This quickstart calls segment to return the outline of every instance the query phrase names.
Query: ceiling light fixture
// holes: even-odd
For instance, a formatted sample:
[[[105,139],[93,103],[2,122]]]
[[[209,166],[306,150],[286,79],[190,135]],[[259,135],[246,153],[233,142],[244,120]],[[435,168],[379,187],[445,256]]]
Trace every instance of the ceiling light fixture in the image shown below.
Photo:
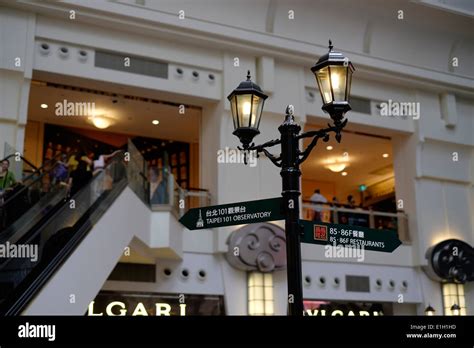
[[[153,120],[152,123],[154,125],[158,125],[159,124],[159,120]]]
[[[338,157],[330,158],[324,161],[325,165],[325,167],[333,172],[340,172],[344,170],[347,166],[348,164],[348,160],[347,156],[342,156],[344,157]]]
[[[335,164],[330,164],[325,167],[333,172],[339,172],[343,171],[346,167],[346,164],[342,163],[339,163]]]
[[[105,129],[112,125],[112,120],[102,115],[98,116],[94,116],[89,118],[89,119],[95,127],[101,129]]]
[[[389,154],[388,153],[384,153],[382,156],[384,157],[382,158],[388,158],[389,156]]]
[[[349,174],[346,172],[342,172],[341,174],[342,176],[346,176]]]

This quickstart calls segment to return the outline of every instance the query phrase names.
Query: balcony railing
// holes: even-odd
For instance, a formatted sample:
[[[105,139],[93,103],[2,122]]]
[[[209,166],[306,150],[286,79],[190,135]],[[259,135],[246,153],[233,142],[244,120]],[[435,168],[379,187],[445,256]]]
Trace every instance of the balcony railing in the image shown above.
[[[135,146],[131,140],[128,141],[128,150],[130,158],[127,164],[128,185],[137,195],[142,201],[150,207],[152,211],[172,211],[178,219],[188,210],[191,208],[207,206],[211,204],[211,195],[206,189],[194,188],[185,189],[181,188],[170,171],[162,171],[154,183],[150,182],[147,176],[149,172],[147,164],[142,155]]]
[[[343,224],[366,227],[374,229],[387,230],[395,230],[403,244],[411,244],[411,241],[408,229],[408,219],[407,214],[401,211],[394,213],[370,210],[366,210],[358,208],[352,208],[345,205],[324,203],[309,201],[304,200],[302,206],[302,218],[306,220],[315,220],[315,212],[317,215],[316,219],[321,221],[339,224]]]

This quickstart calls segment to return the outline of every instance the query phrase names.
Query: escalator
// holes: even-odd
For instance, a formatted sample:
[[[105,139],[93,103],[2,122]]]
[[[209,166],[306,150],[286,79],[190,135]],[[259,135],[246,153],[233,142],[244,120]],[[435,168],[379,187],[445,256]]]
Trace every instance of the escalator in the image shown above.
[[[7,241],[14,242],[18,237],[18,231],[27,229],[35,224],[55,207],[64,200],[67,191],[65,187],[58,182],[55,182],[54,175],[56,171],[60,166],[60,154],[49,160],[41,167],[37,168],[23,157],[16,158],[15,154],[3,159],[11,161],[20,160],[23,174],[14,186],[8,188],[0,193],[0,243]]]
[[[66,187],[59,187],[44,195],[18,219],[0,234],[0,243],[3,247],[4,256],[0,255],[0,315],[18,315],[24,313],[38,295],[46,288],[51,288],[51,279],[69,260],[89,236],[89,232],[95,227],[127,186],[127,167],[123,160],[123,155],[118,155],[113,158],[108,165],[73,196],[66,199]],[[131,232],[124,233],[117,232],[117,243],[115,254],[120,255],[123,249],[122,245],[127,244],[132,236]],[[104,244],[115,245],[109,234]],[[71,297],[64,300],[72,305],[76,302]],[[69,276],[80,278],[80,274],[76,273]],[[84,274],[95,270],[83,269]],[[104,251],[104,262],[109,262]],[[74,272],[81,272],[80,266]],[[80,251],[86,253],[84,256],[87,260],[87,251]],[[55,313],[52,309],[46,313]],[[67,280],[62,286],[67,287]],[[94,238],[101,238],[100,234]]]

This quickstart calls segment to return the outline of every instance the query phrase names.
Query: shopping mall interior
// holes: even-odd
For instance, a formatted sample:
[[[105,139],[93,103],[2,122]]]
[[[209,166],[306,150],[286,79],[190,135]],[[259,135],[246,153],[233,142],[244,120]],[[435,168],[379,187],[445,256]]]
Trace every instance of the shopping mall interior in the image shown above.
[[[199,1],[120,1],[13,2],[0,0],[0,32],[17,35],[0,35],[0,156],[4,159],[0,173],[0,245],[31,247],[32,257],[0,257],[0,315],[139,313],[145,305],[148,313],[183,313],[180,295],[186,295],[186,314],[287,315],[289,283],[301,283],[304,308],[314,314],[339,312],[381,313],[388,315],[473,314],[472,267],[473,209],[472,153],[473,101],[470,36],[472,24],[466,16],[412,1],[379,2],[362,0],[363,8],[349,0],[326,1],[323,9],[312,1],[256,1],[251,10],[230,0],[210,1],[213,11],[203,11]],[[307,227],[307,240],[293,244],[282,216],[254,223],[223,226],[199,225],[198,210],[233,203],[240,213],[244,202],[282,197],[282,170],[278,165],[282,138],[279,130],[286,117],[314,135],[319,129],[335,126],[328,139],[320,138],[315,148],[299,134],[301,151],[309,146],[311,154],[292,150],[301,160],[300,222]],[[325,254],[327,245],[315,244],[323,223],[353,228],[363,243],[390,239],[394,249],[365,250],[363,259]],[[219,152],[242,145],[235,132],[257,133],[239,126],[237,107],[241,114],[257,122],[259,135],[253,138],[255,144],[275,145],[252,166],[219,157]],[[327,78],[328,86],[318,84],[318,66],[334,55],[346,70],[346,80]],[[340,113],[330,109],[324,89],[344,91],[343,105],[348,123],[341,131]],[[229,98],[249,84],[266,103],[229,103]],[[289,245],[300,246],[301,282],[290,281],[295,274]],[[186,225],[181,218],[195,207],[195,225]],[[464,251],[457,257],[439,257],[453,247]],[[403,21],[397,17],[401,7],[406,12]],[[406,112],[393,112],[405,104]],[[455,56],[458,66],[448,65]],[[248,253],[232,253],[235,247]],[[186,18],[178,17],[185,6]],[[364,229],[374,237],[364,237]]]
[[[147,192],[141,199],[156,207],[169,205],[169,197],[154,195],[162,182],[172,174],[174,183],[184,191],[198,193],[187,197],[189,207],[203,205],[203,195],[212,201],[206,187],[201,187],[200,153],[199,148],[201,132],[202,112],[201,107],[164,99],[159,100],[128,93],[124,90],[98,83],[82,81],[81,87],[72,86],[54,77],[53,81],[33,80],[30,89],[22,168],[23,185],[21,189],[29,194],[14,195],[11,205],[15,205],[16,214],[10,214],[6,208],[3,218],[5,235],[11,233],[12,227],[29,214],[29,208],[56,192],[61,192],[60,188],[72,174],[77,164],[77,155],[86,156],[92,161],[98,160],[100,155],[109,155],[121,150],[130,151],[130,141],[136,150],[139,157],[140,186]],[[340,144],[332,140],[317,147],[302,167],[302,188],[303,218],[312,219],[314,212],[314,193],[319,192],[326,200],[317,202],[325,204],[330,209],[358,209],[396,214],[394,174],[392,160],[391,139],[386,136],[364,133],[354,130],[350,126],[343,132],[344,142]],[[156,263],[156,256],[171,259],[178,257],[165,252],[150,254],[139,239],[134,237],[128,246],[130,252],[122,256],[112,272],[108,277],[109,281],[146,278]],[[395,229],[393,216],[388,218],[381,216],[374,222],[369,222],[369,215],[350,214],[350,224],[366,226],[373,223],[376,228]],[[316,129],[323,125],[316,119],[309,118],[304,130]],[[100,306],[101,298],[109,296],[106,290],[101,292],[96,299],[96,308]],[[60,164],[65,164],[65,172],[58,177],[57,169]],[[334,223],[334,215],[321,218]],[[223,307],[218,300],[218,307],[212,307],[211,312]],[[101,86],[101,89],[86,88],[86,86]],[[339,212],[339,219],[345,218],[344,212]],[[196,309],[197,313],[209,313]],[[281,190],[275,187],[275,194]],[[200,300],[201,305],[208,302]],[[87,110],[92,104],[93,110]]]

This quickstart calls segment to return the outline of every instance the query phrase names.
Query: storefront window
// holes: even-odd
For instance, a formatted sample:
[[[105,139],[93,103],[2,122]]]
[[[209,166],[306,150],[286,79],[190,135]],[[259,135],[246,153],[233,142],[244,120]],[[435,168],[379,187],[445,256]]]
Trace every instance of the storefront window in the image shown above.
[[[167,294],[118,292],[108,291],[102,291],[97,296],[94,301],[90,303],[86,315],[91,316],[176,316],[199,315],[225,315],[223,296],[207,295]]]
[[[466,309],[464,293],[464,285],[462,284],[450,283],[442,284],[443,301],[444,311],[445,315],[466,315]],[[460,313],[458,314],[452,309],[456,305],[460,308],[456,310]]]
[[[272,273],[249,272],[248,277],[248,311],[249,315],[273,315],[274,313],[273,281]]]

